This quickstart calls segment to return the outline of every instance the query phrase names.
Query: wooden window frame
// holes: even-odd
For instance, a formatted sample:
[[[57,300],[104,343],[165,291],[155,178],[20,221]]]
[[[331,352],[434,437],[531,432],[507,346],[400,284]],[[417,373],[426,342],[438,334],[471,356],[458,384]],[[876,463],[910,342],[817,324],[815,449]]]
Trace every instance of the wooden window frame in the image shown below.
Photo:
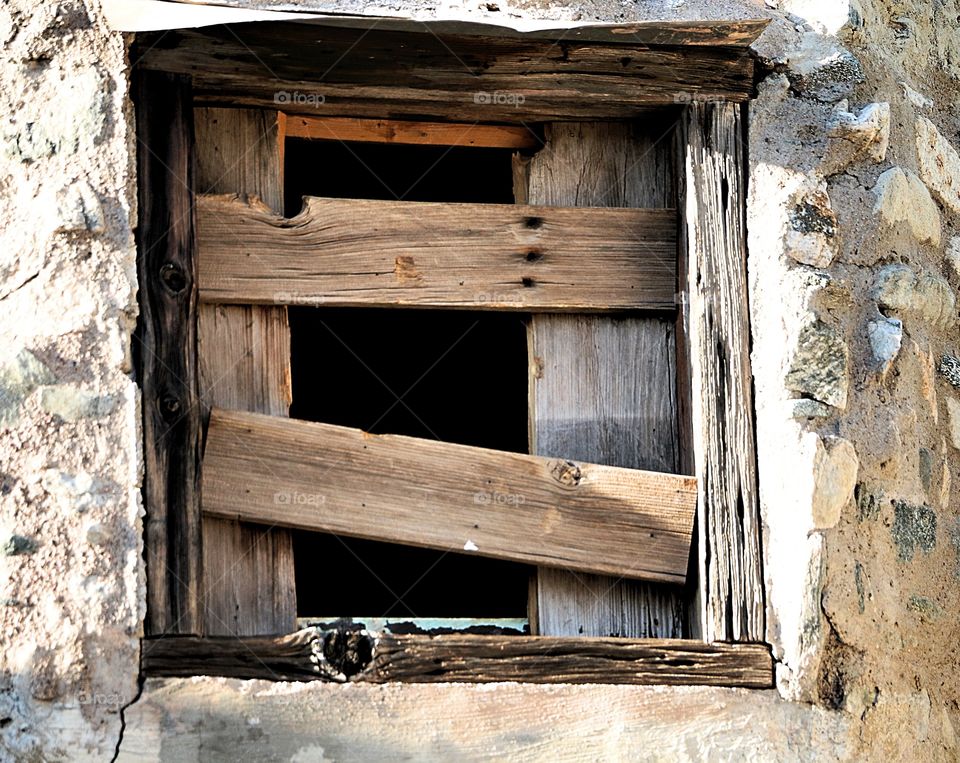
[[[205,636],[202,609],[203,522],[199,502],[204,409],[198,355],[199,276],[193,111],[196,103],[268,107],[278,85],[247,66],[218,29],[180,32],[162,45],[147,35],[136,74],[140,207],[138,276],[141,287],[141,317],[136,340],[138,373],[143,394],[148,607],[141,667],[147,676],[217,675],[291,680],[436,682],[512,680],[555,683],[702,684],[764,688],[773,686],[773,659],[766,644],[749,363],[749,322],[746,298],[745,197],[742,114],[752,90],[752,62],[745,48],[764,26],[748,21],[722,42],[691,42],[697,33],[671,30],[666,44],[588,45],[563,50],[589,72],[568,74],[565,89],[552,91],[538,70],[489,78],[492,83],[512,82],[517,89],[536,87],[541,99],[521,109],[476,109],[464,104],[452,111],[435,97],[417,101],[400,81],[391,87],[361,87],[363,98],[347,98],[358,82],[323,83],[338,96],[330,112],[360,139],[382,140],[385,132],[368,118],[389,112],[450,121],[462,118],[512,122],[633,117],[645,108],[681,105],[677,132],[679,283],[687,288],[677,318],[677,372],[681,421],[691,422],[680,435],[687,469],[698,477],[699,587],[698,640],[518,636],[424,636],[308,629],[281,636]],[[548,56],[555,43],[540,40],[509,44],[480,38],[466,41],[478,55],[492,46],[501,61],[515,54]],[[597,97],[596,81],[609,91],[609,77],[635,59],[664,79],[639,89],[627,76],[604,98]],[[252,25],[252,53],[265,57],[285,26],[300,44],[303,25]],[[284,118],[296,135],[331,128],[332,123],[297,114],[296,104]],[[476,74],[452,85],[462,95],[484,84]],[[247,408],[272,413],[270,395]],[[492,126],[480,140],[507,140]],[[279,75],[295,82],[296,65]],[[277,310],[275,302],[251,310]]]

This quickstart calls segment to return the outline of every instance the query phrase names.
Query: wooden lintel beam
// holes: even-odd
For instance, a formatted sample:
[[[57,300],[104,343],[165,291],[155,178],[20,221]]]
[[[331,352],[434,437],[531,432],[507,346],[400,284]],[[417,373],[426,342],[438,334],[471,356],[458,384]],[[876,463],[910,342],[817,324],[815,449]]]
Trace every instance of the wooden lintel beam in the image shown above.
[[[532,130],[524,126],[469,123],[432,122],[386,119],[370,119],[292,115],[286,119],[286,137],[319,140],[332,140],[346,142],[368,142],[401,145],[423,145],[460,146],[480,148],[534,149],[542,147],[542,142]]]
[[[320,116],[395,117],[521,124],[532,121],[631,118],[652,107],[671,106],[697,100],[745,101],[753,94],[753,60],[745,47],[721,46],[651,45],[633,42],[628,31],[620,45],[571,39],[547,40],[336,28],[296,24],[247,24],[229,27],[217,26],[140,35],[136,54],[140,67],[191,74],[202,102],[282,109],[286,112]]]
[[[669,209],[573,208],[518,205],[406,202],[305,197],[303,212],[288,220],[255,201],[226,195],[201,197],[198,202],[200,301],[243,304],[290,304],[340,306],[394,306],[513,310],[540,312],[625,310],[630,309],[673,310],[676,290],[676,210]]]
[[[457,682],[482,683],[509,681],[550,684],[710,685],[762,689],[773,687],[773,659],[768,645],[756,643],[706,643],[692,640],[522,636],[446,635],[400,635],[354,631],[308,629],[287,635],[271,637],[223,638],[166,638],[143,640],[142,667],[146,677],[207,675],[250,679],[385,683],[389,682],[430,683]]]
[[[209,515],[493,557],[527,563],[644,579],[683,582],[686,573],[697,487],[694,478],[540,457],[396,435],[370,435],[357,429],[243,412],[212,410],[203,465],[203,511]]]

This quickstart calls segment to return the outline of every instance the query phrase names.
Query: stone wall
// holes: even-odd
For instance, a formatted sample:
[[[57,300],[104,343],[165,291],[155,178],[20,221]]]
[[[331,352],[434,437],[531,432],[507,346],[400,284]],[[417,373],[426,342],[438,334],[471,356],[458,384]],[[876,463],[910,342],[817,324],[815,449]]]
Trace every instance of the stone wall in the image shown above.
[[[817,0],[615,3],[449,3],[442,11],[406,2],[376,11],[499,19],[527,17],[597,20],[771,16],[775,21],[754,47],[766,74],[750,114],[748,211],[753,347],[770,639],[778,661],[778,693],[609,687],[287,687],[211,680],[150,681],[138,697],[137,660],[143,610],[138,399],[130,371],[130,336],[136,317],[133,136],[125,36],[107,30],[96,2],[29,3],[13,0],[0,7],[0,214],[0,566],[0,759],[105,759],[119,747],[127,757],[218,759],[240,738],[303,760],[339,758],[354,750],[380,756],[421,750],[424,758],[504,756],[572,760],[586,739],[602,757],[632,759],[762,756],[767,759],[957,759],[960,728],[957,639],[960,614],[960,513],[953,489],[960,467],[960,346],[956,303],[960,277],[960,114],[954,108],[960,75],[960,4],[955,0]],[[524,730],[490,716],[492,706],[522,708],[526,702],[553,721]],[[297,745],[305,712],[318,717],[315,745]],[[452,707],[464,722],[444,725],[431,706]],[[313,3],[314,7],[359,10],[352,0]],[[647,713],[673,711],[676,719],[652,723]]]

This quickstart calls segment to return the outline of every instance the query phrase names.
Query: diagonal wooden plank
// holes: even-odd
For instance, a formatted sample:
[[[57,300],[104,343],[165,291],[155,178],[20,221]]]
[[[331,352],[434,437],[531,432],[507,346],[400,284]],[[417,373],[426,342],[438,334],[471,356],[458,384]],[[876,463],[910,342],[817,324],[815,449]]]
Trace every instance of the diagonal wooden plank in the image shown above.
[[[199,283],[201,300],[208,302],[301,304],[341,306],[384,305],[549,311],[628,309],[672,309],[676,275],[676,213],[672,210],[598,208],[584,209],[516,205],[373,201],[306,197],[303,212],[289,220],[261,204],[229,196],[212,196],[199,199]]]
[[[454,551],[464,551],[516,561],[637,578],[681,582],[685,576],[691,536],[696,486],[694,478],[526,455],[394,435],[370,435],[358,429],[215,409],[211,415],[203,466],[203,509],[205,514]]]

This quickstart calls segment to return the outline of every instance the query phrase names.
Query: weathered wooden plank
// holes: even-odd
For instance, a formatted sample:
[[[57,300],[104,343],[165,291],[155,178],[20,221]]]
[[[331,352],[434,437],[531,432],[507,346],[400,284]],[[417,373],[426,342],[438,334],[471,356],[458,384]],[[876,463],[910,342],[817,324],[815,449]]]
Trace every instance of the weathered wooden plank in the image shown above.
[[[750,641],[764,638],[765,616],[754,428],[746,263],[743,142],[740,107],[734,104],[694,104],[686,111],[682,124],[686,155],[683,171],[687,203],[684,215],[689,299],[688,325],[695,461],[699,487],[698,516],[703,638]]]
[[[210,515],[482,555],[523,562],[647,579],[682,582],[686,573],[696,489],[691,478],[519,454],[402,436],[367,434],[358,429],[215,409],[210,416],[203,470],[203,510]]]
[[[622,466],[677,472],[677,418],[675,394],[675,336],[671,321],[650,317],[622,317],[533,315],[529,327],[531,420],[531,452],[554,456],[564,451],[585,459]],[[535,156],[529,166],[528,201],[549,204],[669,207],[673,202],[673,174],[669,120],[631,124],[590,123],[548,125],[548,149]],[[653,636],[686,637],[684,603],[679,589],[593,575],[576,574],[556,569],[540,568],[531,598],[531,625],[540,634],[648,637]]]
[[[611,209],[570,209],[489,204],[459,204],[306,198],[303,212],[288,221],[261,204],[227,196],[210,196],[199,200],[200,294],[205,302],[303,304],[341,306],[383,305],[538,311],[672,308],[675,290],[676,216],[673,210]]]
[[[142,666],[144,674],[152,677],[206,675],[277,680],[437,683],[454,682],[484,683],[510,681],[555,684],[622,684],[703,685],[767,688],[773,687],[773,659],[766,644],[707,643],[690,640],[471,635],[461,634],[431,636],[307,629],[285,636],[258,638],[166,638],[143,641]]]
[[[286,135],[291,138],[384,143],[400,145],[430,145],[525,149],[540,147],[541,142],[533,131],[525,126],[479,124],[472,123],[426,122],[420,121],[293,115],[286,120]]]
[[[137,164],[139,185],[138,272],[140,315],[134,344],[138,377],[142,392],[144,463],[145,542],[147,577],[147,609],[145,629],[148,634],[202,632],[200,577],[201,545],[199,479],[200,445],[200,418],[196,348],[195,231],[192,192],[194,169],[191,89],[189,77],[143,71],[137,79],[135,89],[139,146]]]
[[[203,523],[203,565],[205,633],[212,635],[252,635],[290,632],[295,625],[296,605],[292,534],[288,531],[205,516]],[[290,333],[285,306],[200,305],[198,317],[199,360],[202,398],[206,409],[216,406],[286,416],[291,402],[290,376]],[[283,211],[283,132],[279,113],[259,110],[199,108],[194,111],[198,171],[197,182],[200,192],[249,192],[258,194],[272,209]]]
[[[407,116],[458,121],[481,121],[519,124],[533,120],[632,118],[648,107],[680,104],[696,98],[745,101],[753,92],[753,61],[745,48],[619,45],[563,40],[558,41],[332,28],[294,24],[245,24],[241,30],[219,26],[140,35],[136,54],[140,67],[193,74],[198,96],[206,102],[282,109],[291,114],[388,118]]]

